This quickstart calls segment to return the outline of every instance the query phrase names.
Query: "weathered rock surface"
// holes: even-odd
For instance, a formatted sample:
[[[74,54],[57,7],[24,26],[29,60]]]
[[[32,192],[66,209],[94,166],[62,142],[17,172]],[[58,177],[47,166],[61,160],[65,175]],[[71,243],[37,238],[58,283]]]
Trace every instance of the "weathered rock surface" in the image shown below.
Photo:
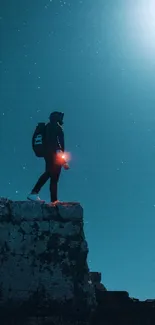
[[[100,292],[107,291],[107,290],[103,284],[101,282],[101,273],[99,272],[91,272],[89,273],[90,275],[90,280],[94,286],[95,287],[95,291]]]
[[[1,315],[6,313],[16,313],[28,316],[48,316],[66,314],[64,313],[76,314],[80,317],[89,313],[90,309],[93,309],[96,304],[95,293],[94,287],[89,278],[89,271],[87,261],[88,248],[83,229],[83,210],[79,204],[69,203],[55,207],[32,202],[23,201],[15,202],[1,198],[0,201],[0,311]]]
[[[101,273],[97,272],[89,272],[87,261],[88,248],[83,229],[83,210],[79,204],[67,203],[54,208],[47,205],[42,205],[30,202],[15,202],[0,198],[0,325],[132,325],[155,325],[155,300],[147,300],[142,302],[137,299],[130,298],[128,292],[122,291],[108,291],[101,282]]]

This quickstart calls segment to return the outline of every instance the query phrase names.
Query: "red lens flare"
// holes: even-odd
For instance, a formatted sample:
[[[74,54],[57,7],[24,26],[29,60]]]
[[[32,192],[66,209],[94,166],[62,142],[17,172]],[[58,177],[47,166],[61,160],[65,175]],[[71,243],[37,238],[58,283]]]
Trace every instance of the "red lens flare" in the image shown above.
[[[71,160],[71,156],[69,152],[58,152],[56,155],[56,160],[58,164],[64,164],[65,162],[69,162]]]

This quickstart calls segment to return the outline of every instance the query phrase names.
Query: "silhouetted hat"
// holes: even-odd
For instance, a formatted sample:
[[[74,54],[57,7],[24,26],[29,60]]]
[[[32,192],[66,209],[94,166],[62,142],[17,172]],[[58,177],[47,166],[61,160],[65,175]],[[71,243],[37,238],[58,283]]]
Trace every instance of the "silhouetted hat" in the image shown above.
[[[53,123],[54,122],[55,123],[60,122],[58,123],[63,124],[63,120],[64,114],[63,112],[54,111],[56,112],[52,112],[49,117],[50,122]]]

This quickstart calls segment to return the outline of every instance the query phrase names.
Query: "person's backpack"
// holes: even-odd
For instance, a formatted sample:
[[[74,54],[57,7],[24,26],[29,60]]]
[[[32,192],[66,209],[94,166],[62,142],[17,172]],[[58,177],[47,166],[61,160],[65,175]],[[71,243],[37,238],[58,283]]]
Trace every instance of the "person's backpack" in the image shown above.
[[[32,147],[34,152],[37,157],[44,157],[44,152],[45,144],[44,146],[45,136],[46,124],[44,123],[38,123],[38,125],[37,125],[32,138]]]

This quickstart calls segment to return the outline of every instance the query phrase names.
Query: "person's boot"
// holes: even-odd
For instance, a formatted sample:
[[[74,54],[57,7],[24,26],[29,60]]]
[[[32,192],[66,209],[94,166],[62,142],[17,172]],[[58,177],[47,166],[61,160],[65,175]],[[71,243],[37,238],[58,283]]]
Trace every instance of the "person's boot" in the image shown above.
[[[30,193],[27,198],[28,200],[37,202],[44,203],[45,201],[40,199],[39,195],[36,193]]]
[[[54,201],[52,201],[47,204],[52,207],[56,207],[57,205],[61,205],[62,203],[58,200]]]
[[[58,200],[55,201],[51,203],[52,206],[56,206],[56,205],[60,204],[60,201]]]

